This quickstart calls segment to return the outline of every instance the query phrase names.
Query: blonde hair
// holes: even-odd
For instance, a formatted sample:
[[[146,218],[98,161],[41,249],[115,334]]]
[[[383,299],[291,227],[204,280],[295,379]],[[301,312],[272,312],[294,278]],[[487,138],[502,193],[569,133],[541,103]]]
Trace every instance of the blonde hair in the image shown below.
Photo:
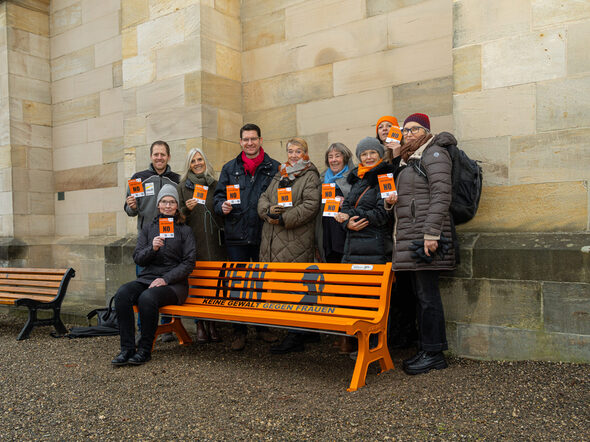
[[[184,171],[181,177],[180,181],[183,182],[187,179],[188,173],[191,169],[191,161],[195,155],[195,154],[199,153],[205,161],[206,168],[205,175],[210,177],[215,180],[217,179],[215,171],[204,153],[200,148],[192,148],[188,153],[187,158],[185,164]]]
[[[308,145],[306,141],[302,138],[298,137],[293,137],[293,138],[289,140],[286,144],[286,150],[292,144],[293,144],[303,149],[306,154],[308,153]]]

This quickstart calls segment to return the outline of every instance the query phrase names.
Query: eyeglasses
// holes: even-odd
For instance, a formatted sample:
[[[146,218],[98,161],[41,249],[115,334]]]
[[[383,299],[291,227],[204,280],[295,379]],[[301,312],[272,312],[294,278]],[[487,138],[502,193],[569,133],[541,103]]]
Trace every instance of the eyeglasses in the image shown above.
[[[161,200],[160,203],[163,206],[174,206],[178,204],[176,201],[167,201]]]
[[[250,138],[242,138],[242,141],[246,143],[255,142],[259,140],[261,138],[259,137],[254,137]]]
[[[429,130],[421,126],[415,126],[410,128],[405,128],[401,130],[402,134],[406,135],[410,133],[415,134],[421,129],[422,129],[427,132]]]

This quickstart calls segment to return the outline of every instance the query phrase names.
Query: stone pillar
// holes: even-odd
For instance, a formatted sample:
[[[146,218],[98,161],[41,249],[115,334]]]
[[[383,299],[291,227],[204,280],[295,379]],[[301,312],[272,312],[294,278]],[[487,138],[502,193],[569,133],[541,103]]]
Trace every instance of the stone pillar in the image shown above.
[[[42,2],[24,1],[8,1],[0,3],[0,158],[0,216],[1,236],[48,236],[54,234],[54,188],[51,145],[51,95],[49,53],[49,15],[48,6]]]
[[[125,176],[129,177],[136,171],[144,169],[150,164],[149,147],[152,142],[160,139],[170,143],[172,157],[170,165],[175,172],[182,172],[187,151],[194,147],[202,147],[217,170],[239,151],[237,143],[241,121],[241,69],[240,65],[241,31],[239,16],[240,1],[232,0],[218,2],[206,1],[184,1],[182,7],[163,1],[132,0],[122,3],[122,24]],[[135,232],[135,219],[130,218],[127,224],[128,232]]]

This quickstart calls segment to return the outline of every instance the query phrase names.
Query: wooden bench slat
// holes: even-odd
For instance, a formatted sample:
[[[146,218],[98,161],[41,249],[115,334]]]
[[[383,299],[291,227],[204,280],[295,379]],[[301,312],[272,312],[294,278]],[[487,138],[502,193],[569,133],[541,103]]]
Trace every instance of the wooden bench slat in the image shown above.
[[[240,270],[240,269],[253,271],[258,270],[276,271],[297,272],[315,272],[308,267],[316,264],[303,263],[231,263],[243,265],[246,267],[228,267],[226,262],[212,261],[197,261],[195,267],[200,269],[215,270]],[[388,267],[384,264],[365,265],[361,264],[331,264],[321,263],[321,270],[315,270],[316,272],[327,273],[340,273],[370,275],[382,275]],[[256,264],[264,264],[257,268]],[[354,266],[358,269],[353,269]]]
[[[24,298],[47,303],[52,301],[56,295],[51,296],[35,295],[33,294],[25,296],[21,293],[0,292],[0,298],[9,299],[15,300]]]
[[[309,275],[309,272],[278,272],[272,271],[258,272],[258,277],[253,277],[253,272],[248,272],[241,270],[237,272],[237,276],[234,276],[235,271],[224,272],[216,270],[209,270],[199,269],[192,272],[189,277],[189,281],[204,279],[219,279],[221,273],[225,273],[224,278],[229,279],[241,280],[245,278],[251,280],[270,280],[292,282],[300,282],[304,280],[304,275]],[[358,274],[340,273],[322,273],[324,283],[342,284],[367,285],[380,286],[382,276],[378,275],[362,275],[361,279]],[[305,281],[314,282],[314,279],[305,278]]]
[[[270,292],[274,291],[283,292],[292,292],[300,294],[310,293],[308,287],[301,282],[295,283],[290,283],[279,281],[264,281],[261,287],[242,287],[242,283],[249,284],[248,280],[238,281],[234,287],[228,286],[217,287],[217,281],[211,280],[201,280],[196,284],[188,287],[194,290],[213,290],[218,292],[218,296],[224,293],[228,294],[231,292],[245,293],[249,294],[261,293],[263,298],[265,292]],[[349,285],[337,285],[316,283],[315,288],[320,290],[319,294],[340,294],[354,296],[349,294],[357,290],[359,296],[379,296],[380,287],[364,286],[362,288]]]
[[[341,296],[333,296],[323,294],[317,302],[317,305],[353,307],[371,309],[377,309],[381,301],[377,298],[365,298]],[[247,301],[247,298],[236,298],[216,297],[214,291],[196,290],[189,290],[189,296],[185,302],[188,304],[201,304],[201,299],[206,299],[210,301],[221,300],[240,300]],[[264,293],[260,301],[255,298],[251,299],[257,302],[274,302],[299,303],[303,296],[302,294],[284,293]]]
[[[8,287],[0,286],[0,295],[6,292],[19,293],[27,294],[50,295],[54,296],[58,293],[56,289],[33,288],[13,287]]]
[[[46,281],[61,281],[63,277],[63,274],[59,275],[36,274],[32,275],[32,274],[8,273],[0,273],[0,279],[0,281],[5,279],[20,280]],[[4,269],[0,269],[1,272]]]
[[[18,286],[41,287],[50,287],[59,288],[61,281],[35,281],[20,279],[16,280],[12,279],[0,279],[0,287],[5,286]]]
[[[42,274],[55,275],[59,275],[63,276],[69,269],[58,269],[36,268],[12,268],[4,267],[0,268],[0,272],[4,273],[27,274]]]
[[[14,299],[9,299],[1,298],[0,296],[0,304],[7,305],[14,305]]]

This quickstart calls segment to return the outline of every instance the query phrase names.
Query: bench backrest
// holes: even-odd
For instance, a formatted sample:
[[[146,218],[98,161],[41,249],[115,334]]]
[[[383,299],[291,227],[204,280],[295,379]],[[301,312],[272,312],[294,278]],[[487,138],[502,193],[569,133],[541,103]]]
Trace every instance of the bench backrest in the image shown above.
[[[219,305],[226,307],[249,308],[298,313],[306,312],[312,314],[363,319],[371,321],[380,321],[388,308],[389,292],[393,276],[390,263],[383,265],[363,265],[312,263],[251,263],[198,261],[189,279],[189,296],[186,303],[191,304]]]
[[[0,298],[6,300],[2,303],[10,303],[11,299],[27,298],[43,302],[50,302],[58,295],[62,280],[68,269],[52,269],[30,268],[0,268]]]

